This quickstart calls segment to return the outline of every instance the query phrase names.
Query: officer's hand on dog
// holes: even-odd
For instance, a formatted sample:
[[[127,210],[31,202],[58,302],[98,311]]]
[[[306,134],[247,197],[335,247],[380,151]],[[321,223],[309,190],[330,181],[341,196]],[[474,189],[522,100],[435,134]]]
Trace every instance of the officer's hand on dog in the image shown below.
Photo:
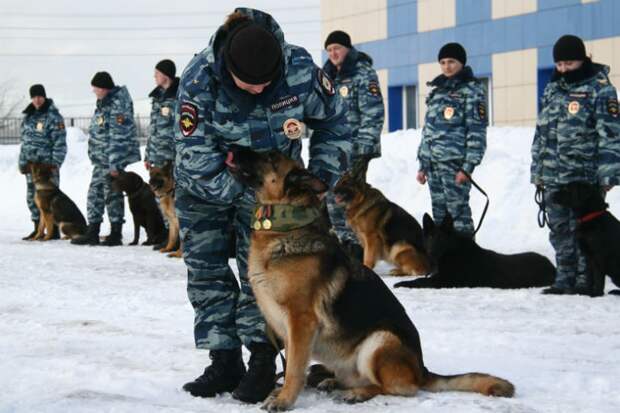
[[[110,174],[113,177],[117,177],[119,176],[119,172],[116,170],[112,170],[111,169]]]
[[[423,185],[426,183],[427,179],[427,177],[424,171],[418,171],[416,178],[417,182],[422,185]]]
[[[456,184],[460,185],[469,181],[469,179],[466,174],[461,171],[460,171],[456,173],[455,180]]]
[[[18,168],[19,168],[19,172],[24,175],[29,173],[29,170],[28,165],[19,165]]]
[[[149,161],[145,161],[144,164],[145,169],[148,170],[150,169],[151,165]]]
[[[606,192],[608,192],[614,187],[611,185],[605,185],[603,187],[602,185],[602,189]]]

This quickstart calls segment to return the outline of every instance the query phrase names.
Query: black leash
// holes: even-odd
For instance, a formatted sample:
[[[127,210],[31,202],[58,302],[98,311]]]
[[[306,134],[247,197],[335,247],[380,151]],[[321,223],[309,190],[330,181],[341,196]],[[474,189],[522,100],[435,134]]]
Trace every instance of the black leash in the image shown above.
[[[546,209],[546,204],[544,194],[544,188],[539,185],[536,187],[535,198],[535,203],[538,205],[539,209],[537,217],[539,227],[544,228],[548,223],[548,219]]]
[[[470,174],[462,169],[459,170],[469,179],[469,180],[474,187],[486,198],[486,202],[481,216],[478,224],[473,234],[474,235],[478,232],[482,224],[488,209],[490,203],[489,198],[487,194],[473,179]]]

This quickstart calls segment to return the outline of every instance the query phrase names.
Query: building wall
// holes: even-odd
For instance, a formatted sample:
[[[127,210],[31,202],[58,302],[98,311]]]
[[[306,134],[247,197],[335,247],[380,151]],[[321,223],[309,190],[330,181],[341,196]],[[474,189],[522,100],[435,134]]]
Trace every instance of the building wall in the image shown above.
[[[387,0],[321,0],[322,39],[325,39],[329,33],[335,30],[343,30],[351,36],[352,42],[356,43],[363,43],[387,38]]]

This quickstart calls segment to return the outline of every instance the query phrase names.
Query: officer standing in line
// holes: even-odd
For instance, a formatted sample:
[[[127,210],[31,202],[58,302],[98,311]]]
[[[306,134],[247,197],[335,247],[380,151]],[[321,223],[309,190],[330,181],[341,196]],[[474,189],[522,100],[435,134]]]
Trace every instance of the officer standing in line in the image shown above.
[[[87,212],[88,226],[87,233],[80,237],[74,238],[70,243],[80,245],[98,245],[100,228],[105,208],[111,224],[111,233],[103,240],[102,245],[109,246],[122,245],[122,225],[124,221],[124,201],[122,192],[111,191],[111,178],[116,176],[129,164],[140,161],[139,143],[137,137],[134,121],[133,102],[126,87],[115,85],[110,75],[106,72],[97,72],[90,83],[97,98],[96,106],[89,130],[89,137],[88,154],[93,166],[93,171],[87,198]]]
[[[433,219],[441,223],[448,212],[454,220],[455,230],[473,235],[474,230],[469,201],[471,183],[468,177],[480,163],[484,155],[486,147],[487,111],[487,101],[482,83],[474,77],[472,69],[465,65],[467,60],[466,52],[462,45],[455,43],[448,43],[439,50],[438,59],[442,73],[427,85],[434,87],[426,99],[427,110],[421,141],[418,151],[419,170],[416,179],[422,186],[428,180],[432,204]]]
[[[574,35],[564,35],[556,42],[553,49],[555,69],[543,95],[532,147],[531,181],[544,195],[550,232],[549,239],[556,253],[556,277],[553,286],[543,290],[543,294],[589,294],[585,257],[579,248],[576,236],[577,219],[572,210],[557,204],[553,200],[553,195],[561,186],[574,182],[584,182],[600,186],[602,191],[607,191],[620,182],[620,123],[616,90],[609,80],[609,67],[592,61],[586,54],[584,42]]]
[[[197,348],[210,350],[211,363],[197,379],[184,385],[183,389],[195,396],[212,397],[219,393],[232,392],[233,398],[253,404],[266,398],[275,386],[275,349],[266,337],[264,320],[256,304],[247,275],[247,260],[251,219],[256,202],[253,191],[234,179],[225,164],[230,146],[237,145],[261,151],[277,150],[295,159],[301,159],[301,138],[310,134],[309,170],[332,187],[347,167],[351,149],[350,132],[346,122],[346,108],[328,76],[316,66],[305,49],[287,43],[278,24],[270,15],[257,10],[238,8],[213,36],[208,47],[194,57],[181,76],[178,108],[179,130],[176,136],[176,205],[180,222],[184,261],[188,268],[188,296],[195,310],[194,337]],[[228,264],[228,248],[231,221],[237,235],[237,260],[240,286]],[[251,350],[247,372],[242,358],[241,345]]]
[[[376,71],[372,68],[372,58],[366,54],[357,50],[352,46],[350,36],[344,31],[334,31],[328,35],[324,45],[328,55],[328,59],[323,68],[334,82],[336,91],[348,105],[347,122],[351,130],[353,149],[351,165],[361,161],[364,169],[364,176],[370,159],[381,157],[381,133],[384,122],[384,110],[383,101]],[[327,205],[331,222],[338,237],[349,252],[361,260],[363,256],[363,251],[356,236],[346,222],[345,209],[335,203],[333,194],[329,193],[327,197]]]
[[[175,153],[174,130],[175,108],[177,100],[176,97],[179,84],[179,78],[175,77],[176,69],[174,62],[165,58],[155,66],[155,71],[154,75],[156,86],[149,95],[152,99],[152,107],[150,118],[149,134],[145,150],[145,158],[144,160],[146,169],[153,165],[161,168],[167,162],[174,163]]]
[[[21,239],[32,240],[36,234],[40,218],[40,212],[34,201],[35,190],[31,175],[28,170],[28,163],[33,162],[50,164],[55,167],[52,178],[55,184],[59,186],[59,170],[65,158],[67,150],[66,141],[66,132],[63,118],[54,104],[52,99],[46,97],[46,92],[42,84],[34,84],[29,90],[31,102],[23,112],[25,116],[21,125],[21,144],[19,156],[19,169],[21,173],[26,175],[27,185],[27,203],[31,213],[31,218],[34,224],[33,232]],[[59,239],[60,235],[57,226],[54,226],[53,239]]]

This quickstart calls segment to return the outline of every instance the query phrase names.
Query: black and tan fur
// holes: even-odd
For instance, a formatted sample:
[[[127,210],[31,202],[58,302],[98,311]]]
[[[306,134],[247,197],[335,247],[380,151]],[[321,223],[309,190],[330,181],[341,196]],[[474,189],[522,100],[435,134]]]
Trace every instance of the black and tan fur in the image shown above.
[[[356,234],[364,250],[363,263],[371,269],[375,266],[378,260],[386,260],[396,267],[389,272],[393,275],[423,275],[429,273],[429,262],[425,251],[423,234],[422,229],[416,219],[399,206],[386,198],[382,193],[365,182],[363,165],[359,164],[341,178],[334,189],[336,202],[345,206],[347,223]]]
[[[65,194],[60,189],[52,180],[53,170],[54,166],[40,163],[30,163],[28,167],[31,174],[35,188],[35,195],[34,200],[40,212],[40,217],[38,229],[33,239],[46,241],[52,239],[54,225],[57,225],[62,233],[65,234],[65,239],[71,239],[85,233],[87,225],[84,217],[74,202]]]
[[[180,244],[179,233],[179,223],[175,209],[175,183],[173,175],[173,163],[167,162],[161,167],[151,166],[149,170],[149,184],[159,200],[159,204],[164,216],[168,223],[168,236],[166,245],[158,250],[163,253],[169,252],[168,256],[180,258],[182,255],[182,248]]]
[[[287,361],[284,385],[269,396],[263,407],[270,411],[284,410],[292,407],[304,386],[306,369],[311,358],[323,363],[330,376],[319,383],[321,389],[339,389],[343,398],[350,402],[361,402],[381,394],[412,396],[420,389],[430,391],[454,390],[478,392],[487,395],[511,397],[515,390],[510,382],[487,374],[471,373],[453,376],[442,376],[428,371],[424,365],[418,332],[403,307],[377,274],[348,256],[322,220],[318,219],[310,224],[288,232],[265,230],[254,231],[251,237],[248,274],[256,300],[267,322],[285,345]],[[313,207],[319,207],[317,195],[327,189],[325,185],[295,162],[276,152],[260,155],[246,150],[235,152],[229,168],[236,177],[257,190],[257,200],[264,205],[279,204]]]

